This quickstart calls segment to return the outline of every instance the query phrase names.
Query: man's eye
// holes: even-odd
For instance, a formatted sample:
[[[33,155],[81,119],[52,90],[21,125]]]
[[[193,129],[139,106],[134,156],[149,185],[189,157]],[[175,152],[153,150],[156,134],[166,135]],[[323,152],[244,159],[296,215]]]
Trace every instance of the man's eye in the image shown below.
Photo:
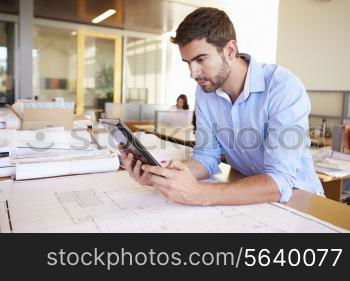
[[[198,64],[199,63],[202,63],[203,62],[203,58],[201,58],[197,59]]]

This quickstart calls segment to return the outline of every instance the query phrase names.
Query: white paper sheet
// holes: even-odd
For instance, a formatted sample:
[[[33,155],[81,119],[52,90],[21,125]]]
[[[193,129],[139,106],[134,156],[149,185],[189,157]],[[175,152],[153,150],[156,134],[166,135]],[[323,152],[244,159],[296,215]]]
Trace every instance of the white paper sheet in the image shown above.
[[[154,188],[141,186],[131,179],[125,170],[119,172],[84,175],[25,181],[15,181],[12,186],[9,202],[13,232],[340,232],[344,230],[300,212],[294,212],[272,204],[261,204],[241,206],[188,206],[169,202]]]
[[[5,108],[1,108],[0,111],[0,121],[5,128],[6,129],[20,129],[21,125],[21,121],[11,109]]]
[[[16,147],[25,147],[43,149],[51,148],[52,149],[82,149],[87,150],[91,149],[91,138],[89,132],[86,130],[69,130],[65,131],[37,130],[21,130],[16,132],[15,138],[16,140]]]
[[[0,202],[6,201],[8,198],[10,194],[10,189],[12,185],[13,181],[9,179],[5,179],[7,180],[0,180]]]
[[[109,156],[104,156],[92,158],[83,158],[71,159],[64,161],[57,161],[26,163],[16,163],[16,180],[32,179],[39,178],[54,177],[59,176],[79,174],[96,173],[103,172],[116,171],[119,167],[119,160],[118,156],[114,155],[107,155]]]
[[[59,130],[49,130],[43,129],[45,130],[28,131],[30,130],[15,131],[15,137],[14,147],[12,150],[11,156],[14,161],[17,159],[32,158],[44,157],[59,156],[90,156],[94,154],[97,149],[95,145],[92,142],[90,134],[85,130],[73,130],[69,131]]]
[[[9,152],[11,153],[15,147],[15,138],[16,130],[8,129],[1,129],[0,132],[0,151],[3,152]]]
[[[139,140],[158,162],[174,160],[182,161],[190,158],[192,153],[192,148],[190,147],[163,140],[152,134],[147,134],[144,132],[139,131],[134,134]],[[118,147],[116,142],[112,137],[108,135],[107,131],[94,135],[97,142],[103,147],[105,147],[113,151],[118,151]]]
[[[350,155],[334,151],[325,150],[321,150],[318,152],[313,152],[314,165],[317,172],[325,174],[334,177],[342,177],[346,176],[350,174]]]
[[[0,167],[0,177],[10,177],[15,175],[15,166],[8,166],[4,167]]]
[[[12,231],[10,226],[10,222],[8,216],[7,207],[7,203],[4,201],[0,202],[0,233],[9,233]]]

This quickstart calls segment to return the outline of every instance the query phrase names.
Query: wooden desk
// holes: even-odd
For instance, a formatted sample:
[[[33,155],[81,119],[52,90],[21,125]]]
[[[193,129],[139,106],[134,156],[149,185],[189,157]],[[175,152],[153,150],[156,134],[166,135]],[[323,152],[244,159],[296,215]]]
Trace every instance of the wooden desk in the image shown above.
[[[153,124],[153,126],[147,125],[135,125],[134,127],[142,131],[144,131],[148,133],[151,133],[156,135],[162,139],[184,145],[193,147],[195,143],[195,135],[192,127],[186,128],[160,128],[155,131],[155,128]]]
[[[154,121],[151,120],[147,121],[139,121],[135,120],[135,121],[130,120],[128,121],[124,121],[124,122],[132,132],[138,131],[142,129],[139,128],[153,128],[154,131]]]
[[[320,196],[298,189],[294,189],[293,194],[291,198],[285,205],[330,223],[348,230],[350,230],[350,206],[334,201],[324,197]],[[243,176],[233,169],[227,164],[221,163],[220,168],[223,173],[216,177],[214,177],[218,180],[224,182],[231,182],[243,177]]]
[[[327,198],[340,202],[342,201],[342,198],[350,194],[346,194],[343,190],[343,184],[344,180],[349,179],[350,179],[350,175],[338,178],[322,174],[318,174],[318,178],[319,177],[324,188],[325,194]]]
[[[321,173],[317,173],[318,176],[322,184],[327,198],[340,202],[341,202],[343,198],[345,198],[350,195],[344,192],[343,191],[343,184],[344,180],[349,179],[350,179],[350,175],[340,177],[336,177],[327,175]],[[321,148],[321,149],[316,148],[312,147],[310,151],[316,155],[317,155],[318,152],[325,153],[324,156],[326,156],[328,152],[330,153],[332,148],[330,147]]]
[[[140,131],[143,131],[149,133],[155,133],[155,128],[154,123],[152,124],[143,124],[137,123],[139,124],[134,124],[134,128]]]

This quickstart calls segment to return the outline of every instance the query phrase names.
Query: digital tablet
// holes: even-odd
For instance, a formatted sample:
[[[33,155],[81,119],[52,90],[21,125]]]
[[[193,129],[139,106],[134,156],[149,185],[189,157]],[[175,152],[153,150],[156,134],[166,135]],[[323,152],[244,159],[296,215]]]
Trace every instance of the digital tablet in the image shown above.
[[[158,162],[147,150],[133,134],[129,128],[119,119],[99,119],[100,124],[109,130],[109,132],[113,137],[116,141],[118,143],[119,149],[127,153],[132,153],[134,157],[135,162],[138,160],[145,164],[156,166],[162,166]]]

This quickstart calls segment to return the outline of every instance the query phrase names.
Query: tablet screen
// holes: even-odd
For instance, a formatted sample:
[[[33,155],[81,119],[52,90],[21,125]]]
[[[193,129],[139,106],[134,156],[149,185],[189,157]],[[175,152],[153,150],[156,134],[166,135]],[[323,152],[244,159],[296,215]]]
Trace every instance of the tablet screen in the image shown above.
[[[135,161],[140,160],[142,163],[152,165],[161,166],[140,142],[132,133],[128,127],[119,119],[115,120],[111,119],[100,119],[100,123],[109,130],[109,132],[117,142],[119,147],[119,150],[128,153],[132,153]]]

